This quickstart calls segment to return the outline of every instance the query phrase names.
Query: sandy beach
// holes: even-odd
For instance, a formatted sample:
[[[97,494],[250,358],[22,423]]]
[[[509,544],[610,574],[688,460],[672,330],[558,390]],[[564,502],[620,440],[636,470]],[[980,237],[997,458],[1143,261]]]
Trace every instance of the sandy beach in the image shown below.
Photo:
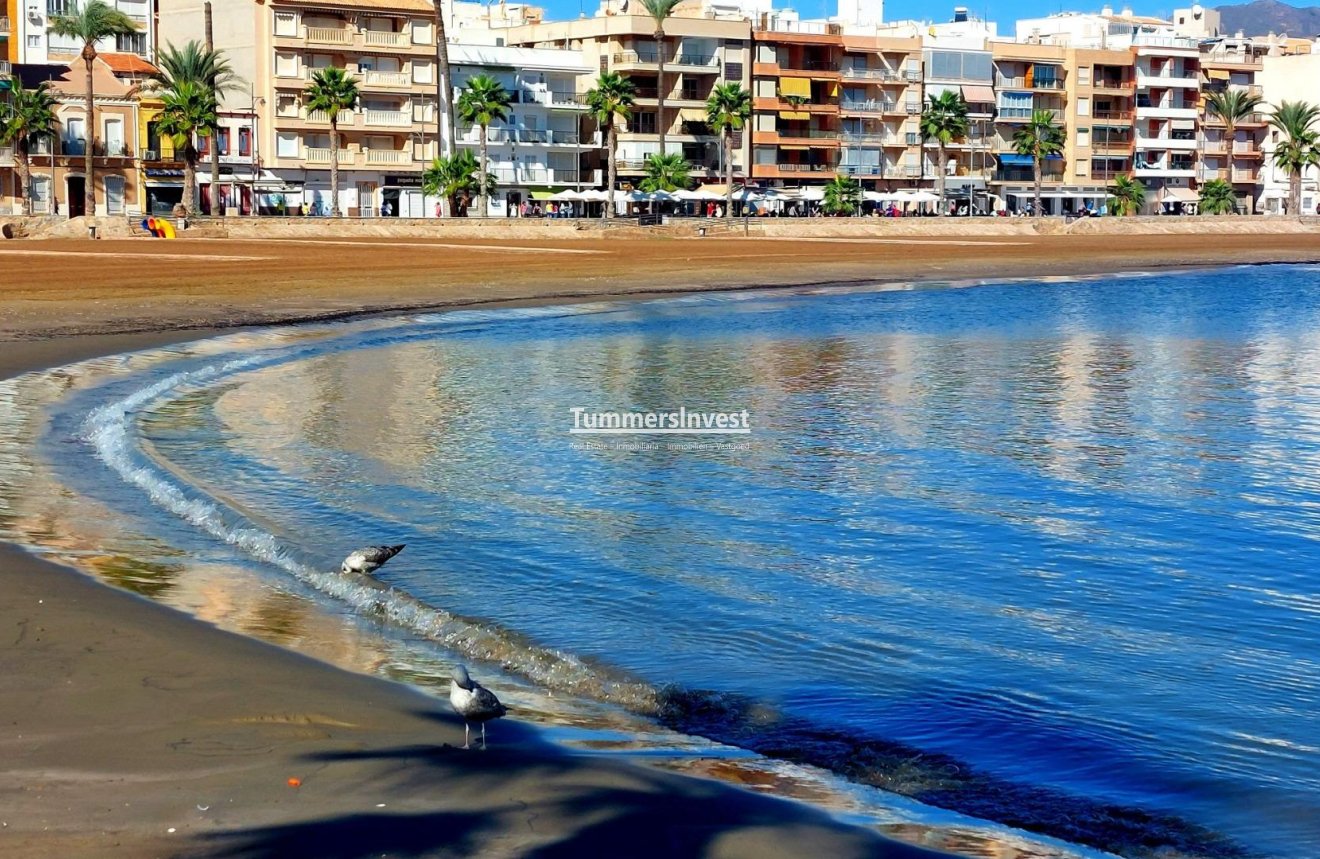
[[[352,673],[258,641],[225,632],[7,546],[0,549],[0,711],[5,765],[0,773],[0,854],[10,856],[344,857],[389,856],[936,856],[837,822],[810,807],[615,760],[569,755],[511,719],[504,721],[489,752],[461,751],[463,727],[445,704],[398,684]],[[1189,266],[1320,260],[1320,233],[1300,235],[1074,236],[881,240],[456,241],[47,241],[4,244],[8,264],[0,274],[0,378],[87,358],[204,336],[238,326],[479,303],[543,302],[776,285],[1070,275]]]

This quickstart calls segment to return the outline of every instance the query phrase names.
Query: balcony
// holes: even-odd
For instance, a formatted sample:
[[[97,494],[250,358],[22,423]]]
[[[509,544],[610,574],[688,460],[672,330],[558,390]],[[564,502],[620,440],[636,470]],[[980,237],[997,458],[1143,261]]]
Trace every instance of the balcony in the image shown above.
[[[1164,150],[1193,151],[1199,148],[1198,140],[1191,138],[1184,138],[1162,135],[1151,136],[1138,134],[1136,138],[1137,148],[1143,150]]]
[[[1236,168],[1231,171],[1232,181],[1235,183],[1255,183],[1258,179],[1257,171],[1248,169],[1238,169]]]
[[[1093,131],[1091,147],[1093,154],[1107,154],[1127,156],[1133,153],[1134,142],[1131,138],[1123,139],[1109,140],[1097,139]]]
[[[1156,104],[1138,105],[1136,109],[1136,116],[1138,120],[1147,118],[1164,119],[1198,119],[1200,113],[1198,108],[1195,104],[1188,102],[1171,102]]]
[[[572,90],[551,90],[537,91],[524,89],[518,91],[514,94],[516,103],[537,104],[550,107],[576,109],[586,109],[585,94]]]
[[[369,166],[387,166],[408,165],[414,162],[413,153],[409,150],[379,150],[373,149],[364,151],[365,164]]]
[[[303,159],[307,164],[327,165],[331,163],[332,150],[328,148],[320,148],[306,147],[304,150]],[[338,155],[338,162],[340,166],[353,166],[356,162],[356,152],[346,149],[340,149]]]
[[[888,69],[870,68],[845,67],[840,70],[842,78],[846,80],[875,81],[887,83],[903,83],[904,79],[900,72]]]
[[[1211,65],[1216,66],[1228,66],[1259,69],[1263,67],[1262,57],[1238,53],[1224,52],[1201,53],[1200,61],[1203,66]]]
[[[1143,165],[1137,163],[1133,172],[1139,178],[1195,178],[1197,171],[1194,164],[1186,164],[1176,163],[1164,164],[1157,163]]]
[[[6,60],[0,60],[0,80],[9,80],[12,76],[12,66],[10,62]]]
[[[364,82],[367,87],[400,88],[410,88],[413,82],[409,74],[400,72],[367,71],[364,76]]]
[[[9,17],[5,16],[0,16],[0,35],[8,36],[11,32],[11,21]]]
[[[900,107],[897,102],[880,99],[872,99],[868,100],[840,100],[840,110],[845,113],[868,114],[894,114],[904,112],[904,108]]]
[[[327,112],[323,111],[311,111],[306,114],[305,119],[308,123],[329,125],[329,116]],[[355,123],[355,114],[350,111],[341,111],[337,117],[337,127],[352,127]]]
[[[306,40],[310,43],[328,45],[347,46],[352,44],[354,31],[350,28],[340,27],[307,27],[306,32]]]
[[[1242,157],[1255,157],[1263,155],[1254,141],[1234,141],[1233,146],[1233,152],[1235,156]]]
[[[713,55],[703,55],[681,52],[665,57],[666,69],[718,72],[719,68],[718,58]],[[619,67],[653,67],[658,69],[660,53],[656,51],[642,51],[628,50],[612,54],[612,65]]]
[[[1198,181],[1205,182],[1219,180],[1228,180],[1231,172],[1225,168],[1218,168],[1201,166],[1196,172],[1196,177]]]
[[[1025,76],[1010,77],[1001,75],[996,78],[995,85],[998,89],[1062,91],[1065,87],[1063,81],[1059,79],[1034,79],[1029,81]]]
[[[1227,142],[1222,140],[1216,140],[1214,141],[1203,141],[1201,145],[1201,151],[1207,155],[1227,155],[1229,148]]]
[[[1100,123],[1109,122],[1120,123],[1125,126],[1130,125],[1134,117],[1133,111],[1118,111],[1098,110],[1093,112],[1092,116],[1093,120]]]
[[[1175,76],[1168,74],[1149,75],[1138,72],[1136,79],[1138,88],[1186,88],[1199,89],[1200,81],[1198,75],[1186,76]]]
[[[369,109],[362,112],[364,125],[380,127],[411,127],[413,121],[410,113],[402,110],[381,110]]]
[[[1236,128],[1241,128],[1263,126],[1269,123],[1266,115],[1262,113],[1254,113],[1234,123]],[[1222,118],[1216,115],[1208,113],[1202,120],[1203,124],[1215,126],[1224,126],[1225,124]]]
[[[1135,80],[1131,78],[1097,78],[1091,85],[1092,90],[1098,93],[1130,94],[1134,88]]]
[[[403,32],[394,32],[367,30],[363,32],[364,44],[369,47],[380,47],[403,48],[409,47],[411,43],[408,34]]]
[[[601,138],[599,132],[584,136],[575,131],[567,131],[543,129],[516,129],[491,127],[487,129],[487,143],[492,144],[516,143],[573,146],[587,145],[599,147]],[[479,127],[471,127],[460,131],[458,143],[468,145],[478,145],[481,140]]]
[[[96,141],[94,152],[98,157],[121,158],[132,157],[130,151],[123,141]]]
[[[829,114],[839,113],[839,104],[812,102],[797,104],[781,98],[769,98],[762,97],[753,99],[754,110],[765,111],[803,112]]]

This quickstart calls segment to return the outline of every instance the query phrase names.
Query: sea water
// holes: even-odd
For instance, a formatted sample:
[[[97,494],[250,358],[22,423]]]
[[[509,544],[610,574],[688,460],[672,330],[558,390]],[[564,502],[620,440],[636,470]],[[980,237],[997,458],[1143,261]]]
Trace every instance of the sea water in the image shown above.
[[[43,418],[42,451],[53,480],[134,525],[115,533],[126,581],[167,590],[188,565],[255,566],[254,590],[284,580],[396,635],[396,674],[453,656],[552,695],[598,703],[643,722],[971,817],[1133,857],[1162,846],[1190,855],[1320,856],[1320,269],[1275,266],[1072,281],[704,296],[655,302],[425,315],[247,336],[133,365],[57,399]],[[596,412],[748,412],[748,434],[575,435],[572,409]],[[348,550],[377,541],[409,546],[370,580],[335,572]]]

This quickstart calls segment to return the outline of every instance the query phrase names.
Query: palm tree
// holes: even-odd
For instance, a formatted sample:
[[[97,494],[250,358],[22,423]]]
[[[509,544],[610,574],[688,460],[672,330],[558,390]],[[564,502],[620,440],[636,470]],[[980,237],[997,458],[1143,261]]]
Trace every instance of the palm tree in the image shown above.
[[[1140,211],[1145,201],[1145,188],[1140,182],[1125,175],[1118,175],[1110,189],[1110,207],[1117,215],[1133,215]]]
[[[664,22],[678,5],[681,0],[641,0],[642,7],[653,19],[655,23],[654,39],[656,44],[658,60],[657,85],[657,102],[658,106],[657,121],[659,132],[659,152],[666,155],[666,134],[667,124],[665,114],[666,89],[665,84],[665,63],[666,59]]]
[[[178,82],[191,82],[201,85],[209,91],[218,103],[224,95],[235,90],[241,79],[233,70],[221,51],[208,48],[198,40],[191,40],[179,48],[170,43],[159,54],[157,60],[158,71],[152,74],[148,88],[156,91],[169,90]],[[219,146],[211,146],[212,202],[211,210],[213,215],[223,216],[223,210],[218,207]]]
[[[82,7],[74,0],[68,13],[51,17],[47,30],[54,35],[76,39],[82,43],[80,55],[85,65],[85,118],[86,136],[84,156],[85,209],[87,215],[95,215],[94,159],[95,129],[93,75],[93,64],[98,55],[96,44],[105,38],[138,33],[137,26],[129,16],[101,0],[90,0]]]
[[[1066,139],[1066,131],[1055,123],[1054,111],[1036,110],[1027,124],[1014,134],[1013,144],[1018,154],[1031,157],[1033,161],[1034,180],[1033,215],[1038,218],[1042,215],[1041,196],[1043,161],[1046,157],[1061,156]]]
[[[645,163],[646,176],[640,183],[641,190],[647,192],[663,191],[670,192],[689,188],[691,184],[691,164],[679,153],[657,154],[649,155]]]
[[[469,79],[458,100],[458,115],[465,122],[480,126],[480,167],[483,181],[488,174],[488,142],[487,137],[489,125],[495,121],[507,121],[511,98],[510,94],[498,80],[483,73]],[[488,199],[486,193],[481,193],[479,215],[484,218],[488,215]],[[481,181],[483,187],[487,182]]]
[[[306,108],[308,112],[322,111],[327,115],[330,126],[330,163],[332,212],[335,217],[340,216],[339,199],[339,145],[338,116],[341,111],[352,110],[358,104],[359,94],[355,79],[342,68],[326,67],[316,72],[306,90]]]
[[[957,90],[947,90],[928,100],[920,120],[920,130],[923,138],[936,141],[938,153],[938,192],[941,199],[939,215],[943,217],[946,213],[944,202],[946,186],[945,147],[956,139],[964,137],[969,133],[968,105]]]
[[[601,127],[605,128],[607,133],[608,185],[608,200],[601,217],[614,218],[614,193],[617,176],[617,164],[616,159],[617,135],[616,120],[620,118],[626,121],[631,117],[631,109],[635,102],[635,88],[631,81],[615,72],[605,72],[600,75],[596,86],[586,94],[586,102],[593,116]]]
[[[42,135],[53,135],[55,127],[55,113],[56,99],[50,92],[47,82],[41,82],[34,88],[25,88],[20,78],[15,77],[12,82],[10,114],[0,125],[0,143],[14,146],[24,202],[24,214],[32,216],[32,196],[30,158],[31,144]]]
[[[1220,215],[1235,213],[1237,206],[1237,201],[1233,187],[1229,182],[1219,179],[1214,179],[1203,184],[1200,189],[1199,200],[1199,207],[1202,214]]]
[[[752,113],[751,95],[737,81],[716,86],[707,101],[706,112],[708,124],[719,132],[723,140],[726,190],[726,219],[733,219],[733,167],[732,148],[733,132],[744,128]]]
[[[1227,143],[1227,153],[1231,167],[1234,140],[1237,125],[1249,119],[1251,115],[1258,111],[1263,102],[1262,97],[1248,92],[1242,89],[1229,89],[1209,93],[1206,97],[1205,106],[1207,113],[1217,117],[1225,126],[1224,139]]]
[[[824,186],[823,208],[829,213],[838,215],[851,214],[856,211],[862,200],[862,189],[860,183],[851,177],[842,175],[838,175]]]
[[[494,188],[494,182],[487,176],[484,189],[480,182],[481,169],[476,157],[470,150],[461,150],[453,156],[442,156],[435,159],[432,164],[423,174],[423,189],[425,194],[440,197],[442,201],[447,201],[451,211],[457,213],[456,200],[460,194],[469,195],[483,192],[489,194]]]
[[[1274,109],[1268,122],[1286,138],[1276,145],[1273,157],[1275,165],[1288,171],[1290,178],[1289,213],[1300,216],[1301,202],[1302,176],[1306,169],[1320,162],[1320,150],[1317,143],[1320,136],[1312,127],[1320,117],[1320,108],[1305,101],[1284,101]]]
[[[198,137],[211,137],[217,123],[218,105],[214,94],[206,82],[183,80],[174,83],[160,94],[163,106],[157,126],[160,132],[172,138],[175,148],[183,154],[184,172],[183,206],[188,215],[195,213],[196,169],[200,154],[194,141]]]

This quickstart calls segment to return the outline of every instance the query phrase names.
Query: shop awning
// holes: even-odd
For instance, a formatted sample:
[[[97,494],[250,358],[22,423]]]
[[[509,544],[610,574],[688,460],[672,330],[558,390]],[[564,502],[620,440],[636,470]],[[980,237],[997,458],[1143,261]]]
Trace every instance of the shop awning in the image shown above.
[[[794,151],[807,151],[810,147],[803,145],[788,145],[780,144],[778,148],[781,150]]]
[[[1225,70],[1209,69],[1211,70],[1207,70],[1208,77],[1212,80],[1227,81],[1231,80],[1231,73]]]
[[[803,111],[779,111],[779,117],[788,120],[810,120],[811,113]]]
[[[1157,195],[1156,199],[1160,202],[1174,202],[1193,203],[1199,201],[1199,195],[1194,191],[1188,188],[1173,186],[1165,186]]]
[[[968,102],[981,103],[994,103],[996,99],[993,88],[987,85],[962,85],[961,89],[964,100]]]
[[[1007,166],[1031,166],[1033,163],[1033,156],[1016,154],[1000,154],[998,157],[1001,164]]]
[[[1041,198],[1058,199],[1101,199],[1108,196],[1107,192],[1102,190],[1088,191],[1070,191],[1052,190],[1046,188],[1040,193]],[[1009,191],[1008,196],[1023,199],[1030,199],[1034,197],[1034,191]]]
[[[807,98],[811,98],[811,83],[809,78],[780,77],[779,82],[779,91],[781,96],[799,96]]]

